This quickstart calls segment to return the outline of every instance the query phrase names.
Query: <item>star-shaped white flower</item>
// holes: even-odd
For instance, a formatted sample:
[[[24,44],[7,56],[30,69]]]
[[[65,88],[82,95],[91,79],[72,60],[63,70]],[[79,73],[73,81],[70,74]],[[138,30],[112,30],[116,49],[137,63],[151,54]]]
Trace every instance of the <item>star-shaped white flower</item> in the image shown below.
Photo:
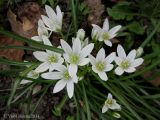
[[[46,25],[50,31],[59,32],[61,31],[62,27],[63,16],[63,12],[61,12],[61,10],[59,6],[56,7],[56,14],[55,12],[50,6],[46,5],[45,4],[45,8],[47,15],[48,16],[41,15],[43,16],[41,16],[43,21]]]
[[[50,72],[44,73],[42,74],[41,77],[47,79],[59,80],[56,84],[53,90],[53,93],[56,93],[62,90],[66,85],[68,95],[70,99],[73,95],[74,91],[74,83],[77,83],[78,82],[78,78],[76,74],[77,74],[75,70],[73,73],[70,73],[69,70],[69,66],[67,67],[63,65],[60,65],[56,67],[56,70],[58,70],[54,72]]]
[[[117,103],[115,99],[114,100],[111,94],[112,93],[109,93],[107,99],[104,104],[102,108],[102,113],[106,113],[105,112],[109,110],[107,109],[116,110],[121,110],[121,106]]]
[[[121,26],[122,25],[118,25],[114,27],[109,30],[109,23],[107,17],[105,20],[102,28],[101,29],[98,25],[92,24],[93,27],[91,35],[93,40],[94,39],[101,41],[104,41],[106,45],[111,47],[112,46],[112,42],[110,40],[116,36],[118,31],[120,30]]]
[[[38,73],[33,70],[31,70],[27,75],[28,78],[37,79],[39,77],[39,73]],[[26,84],[32,82],[32,81],[24,79],[19,83],[22,84]]]
[[[49,34],[47,29],[44,24],[42,20],[40,19],[38,22],[38,36],[34,36],[30,39],[32,39],[36,41],[43,41],[42,39],[42,35],[43,36],[49,37]]]
[[[130,51],[128,55],[126,55],[126,54],[123,47],[120,45],[118,45],[117,50],[118,55],[119,56],[115,57],[115,61],[118,66],[115,70],[115,73],[118,75],[122,75],[124,72],[131,73],[135,71],[137,70],[135,68],[142,64],[144,60],[142,59],[144,58],[136,58],[136,50],[134,50]]]
[[[94,47],[94,45],[95,44],[91,43],[87,45],[83,48],[82,47],[81,42],[79,38],[76,38],[73,42],[72,49],[66,41],[62,40],[61,39],[61,43],[62,49],[63,49],[65,53],[63,55],[65,59],[69,64],[70,62],[69,71],[70,75],[72,73],[77,72],[78,68],[78,64],[79,66],[83,66],[89,63],[89,58],[86,57],[89,56]]]
[[[41,51],[39,51],[33,52],[34,57],[38,60],[42,62],[35,70],[37,72],[43,72],[49,69],[49,71],[53,71],[57,65],[61,65],[64,61],[64,60],[61,56],[61,54],[48,50],[45,51],[47,52]],[[51,46],[52,46],[52,45],[48,38],[44,36],[43,35],[43,40],[44,44]]]
[[[115,57],[115,53],[114,52],[109,55],[106,57],[105,56],[105,51],[102,47],[97,54],[96,58],[95,58],[91,55],[89,56],[91,64],[92,64],[92,70],[99,75],[99,76],[102,80],[107,81],[108,79],[107,74],[106,76],[106,72],[107,72],[113,69],[113,64],[111,64]]]

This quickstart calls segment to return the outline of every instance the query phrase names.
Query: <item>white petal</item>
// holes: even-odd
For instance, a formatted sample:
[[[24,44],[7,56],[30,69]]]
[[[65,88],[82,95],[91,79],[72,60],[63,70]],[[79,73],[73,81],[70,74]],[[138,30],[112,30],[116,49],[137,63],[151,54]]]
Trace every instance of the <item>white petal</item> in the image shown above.
[[[105,59],[105,52],[104,48],[101,48],[97,54],[96,59],[97,61],[101,61]]]
[[[133,51],[130,51],[127,57],[129,60],[134,60],[136,56],[136,50],[131,50]]]
[[[120,110],[121,108],[119,104],[115,103],[114,105],[110,107],[110,109],[115,110]]]
[[[35,69],[35,73],[36,72],[38,73],[43,72],[49,69],[50,64],[47,62],[45,62],[41,64]]]
[[[90,59],[88,58],[85,58],[81,59],[78,65],[83,66],[89,63],[90,61]]]
[[[144,59],[140,58],[136,59],[135,59],[132,66],[135,67],[137,67],[143,63]]]
[[[125,72],[130,73],[135,72],[137,70],[133,67],[131,67],[129,68],[124,70]]]
[[[116,64],[120,66],[123,60],[119,57],[115,57],[115,59],[114,59],[116,63]]]
[[[112,63],[114,61],[116,54],[117,53],[113,52],[109,54],[105,59],[106,62],[108,63]]]
[[[112,65],[114,64],[107,64],[105,70],[103,71],[107,72],[112,70],[114,66]]]
[[[116,26],[109,30],[109,34],[114,35],[112,34],[118,33],[116,32],[120,30],[122,26],[121,25],[117,25],[119,26]]]
[[[53,46],[52,45],[52,44],[48,38],[49,37],[43,36],[42,37],[43,41],[45,45]]]
[[[73,52],[79,54],[81,51],[81,42],[79,38],[76,38],[73,42],[73,47],[72,45]]]
[[[60,65],[56,64],[55,67],[55,69],[61,72],[65,72],[67,70],[66,66],[62,65]]]
[[[41,17],[43,21],[48,28],[50,28],[50,30],[55,31],[55,29],[53,25],[53,22],[51,21],[52,20],[47,17],[43,15],[41,15]]]
[[[48,54],[45,52],[39,51],[35,51],[37,52],[33,52],[34,57],[38,60],[42,62],[44,62],[48,60]]]
[[[70,63],[69,55],[67,54],[63,54],[63,56],[66,62]]]
[[[108,78],[105,72],[99,72],[98,74],[101,79],[105,81],[109,80],[108,79]]]
[[[110,30],[109,29],[109,25],[108,18],[106,18],[103,24],[103,29],[106,31]]]
[[[96,60],[95,57],[94,57],[91,55],[89,55],[89,58],[92,65],[95,65],[96,64]]]
[[[35,36],[31,37],[31,39],[36,41],[41,42],[42,40],[43,39],[39,36]]]
[[[112,47],[112,42],[108,40],[106,40],[104,41],[107,46]]]
[[[126,58],[126,54],[124,48],[120,45],[118,45],[117,50],[118,56],[121,58],[125,59]]]
[[[33,81],[27,80],[23,80],[19,83],[22,84],[26,84],[31,82]]]
[[[77,75],[76,75],[72,77],[72,79],[74,83],[78,83],[78,79]]]
[[[102,113],[106,113],[104,112],[108,111],[108,108],[105,104],[102,108]]]
[[[77,74],[78,66],[73,64],[70,64],[68,68],[69,74],[71,77],[75,76]]]
[[[67,81],[62,79],[63,80],[59,80],[55,85],[53,91],[53,93],[56,93],[62,90],[63,88],[64,90],[65,85],[66,87]]]
[[[99,73],[99,72],[93,64],[92,69],[95,73]]]
[[[48,73],[43,73],[41,76],[42,78],[55,80],[60,79],[64,76],[61,75],[63,74],[59,72],[46,72]]]
[[[88,56],[92,51],[94,47],[94,44],[92,43],[88,45],[83,48],[81,52],[81,57],[83,57],[83,58]]]
[[[108,95],[107,99],[113,99],[112,94],[110,93],[108,93]]]
[[[56,9],[57,15],[57,17],[60,23],[62,23],[63,12],[61,12],[61,10],[59,6],[57,5]]]
[[[61,39],[61,44],[62,48],[65,52],[65,53],[69,54],[73,51],[72,50],[68,43],[65,41]]]
[[[67,83],[67,92],[70,99],[73,95],[74,91],[74,85],[73,81],[69,80]]]
[[[53,21],[56,17],[56,15],[54,11],[50,6],[46,5],[45,4],[45,9],[48,16],[48,17],[53,19]]]
[[[117,75],[121,75],[125,72],[124,71],[121,67],[117,67],[115,70],[115,72]]]

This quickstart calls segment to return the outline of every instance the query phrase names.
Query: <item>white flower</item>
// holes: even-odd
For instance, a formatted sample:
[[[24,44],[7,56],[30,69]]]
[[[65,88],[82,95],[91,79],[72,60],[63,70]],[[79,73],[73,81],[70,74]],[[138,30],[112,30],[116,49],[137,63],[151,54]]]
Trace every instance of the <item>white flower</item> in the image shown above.
[[[61,65],[64,61],[64,60],[61,56],[61,54],[48,50],[47,49],[45,53],[44,51],[39,51],[33,52],[34,57],[38,60],[42,62],[35,70],[37,72],[43,72],[49,69],[49,71],[53,71],[57,65]],[[52,46],[52,45],[47,37],[43,36],[43,40],[44,44]]]
[[[89,63],[89,58],[86,58],[91,52],[93,49],[94,45],[95,44],[91,43],[88,45],[86,45],[83,49],[81,43],[81,42],[79,38],[76,38],[73,42],[72,49],[66,41],[62,40],[61,39],[61,43],[62,49],[63,49],[65,53],[63,55],[65,59],[69,64],[70,62],[69,71],[70,75],[72,73],[77,72],[78,66],[79,64],[79,66],[83,66]]]
[[[136,70],[135,67],[137,67],[142,64],[144,60],[141,58],[136,58],[136,50],[134,50],[130,51],[128,55],[127,56],[122,46],[120,45],[118,45],[117,49],[118,57],[115,57],[115,61],[118,66],[115,70],[115,72],[117,75],[121,75],[125,72],[130,73],[134,72]]]
[[[105,102],[103,107],[102,108],[102,113],[106,113],[105,112],[109,110],[107,109],[116,110],[120,110],[121,108],[121,106],[117,103],[116,102],[115,98],[114,100],[113,98],[111,94],[112,93],[109,93],[106,101]]]
[[[121,26],[121,25],[116,26],[112,28],[109,30],[109,23],[107,17],[105,20],[102,28],[101,29],[98,25],[92,24],[93,27],[91,35],[93,40],[94,39],[101,41],[104,41],[106,45],[111,47],[112,45],[111,41],[109,40],[113,38],[118,34],[116,33],[120,30]]]
[[[105,58],[105,51],[102,47],[97,54],[96,58],[95,58],[91,55],[89,56],[91,64],[92,64],[92,70],[99,75],[100,78],[105,81],[109,79],[108,78],[106,74],[106,72],[107,72],[113,69],[113,64],[110,63],[114,60],[115,56],[115,53],[114,52],[109,55]]]
[[[85,31],[83,29],[79,29],[77,33],[77,36],[75,37],[78,37],[82,42],[84,40],[85,36]]]
[[[43,73],[41,76],[46,79],[51,79],[55,80],[59,79],[59,80],[56,84],[53,90],[53,93],[56,93],[62,90],[66,85],[68,95],[70,99],[73,95],[74,91],[74,83],[77,83],[78,82],[78,78],[76,74],[77,74],[75,70],[73,73],[70,73],[69,71],[69,67],[70,66],[66,67],[64,65],[60,65],[56,67],[56,70],[59,70],[54,72]]]
[[[38,36],[34,36],[30,39],[32,39],[36,41],[42,41],[42,36],[50,37],[49,36],[49,35],[48,31],[45,26],[42,20],[40,19],[38,22]]]
[[[56,14],[55,12],[50,6],[46,5],[45,4],[45,8],[47,15],[48,16],[41,15],[43,16],[41,16],[43,21],[46,25],[50,31],[59,32],[61,31],[62,27],[63,16],[63,12],[61,12],[61,10],[59,6],[56,7]]]
[[[37,79],[39,77],[39,73],[38,73],[33,70],[31,70],[27,75],[28,78]],[[24,84],[32,82],[32,81],[24,79],[20,82],[20,84]]]

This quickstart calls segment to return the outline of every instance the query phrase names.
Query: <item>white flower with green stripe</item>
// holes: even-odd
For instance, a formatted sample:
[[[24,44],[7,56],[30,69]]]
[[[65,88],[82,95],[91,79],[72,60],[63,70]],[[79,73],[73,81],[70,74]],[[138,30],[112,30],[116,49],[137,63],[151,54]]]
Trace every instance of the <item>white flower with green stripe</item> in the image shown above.
[[[106,18],[103,24],[103,26],[101,29],[98,25],[92,24],[93,27],[91,35],[93,40],[94,39],[95,39],[99,41],[104,41],[104,42],[106,45],[111,47],[112,46],[112,42],[110,40],[116,36],[117,36],[117,32],[120,30],[121,26],[122,25],[118,25],[114,27],[109,30],[109,23],[107,18]]]
[[[130,51],[128,55],[126,55],[124,48],[120,45],[118,45],[117,50],[118,56],[115,57],[115,61],[118,66],[115,70],[115,73],[118,75],[122,75],[124,72],[131,73],[136,71],[136,67],[137,67],[143,63],[144,59],[142,58],[136,58],[136,51],[135,49],[131,51]]]
[[[114,110],[121,110],[121,106],[117,103],[115,99],[114,100],[111,93],[109,93],[107,99],[104,104],[102,108],[102,113],[104,113],[108,111],[109,109]]]
[[[41,51],[39,51],[33,52],[34,57],[41,62],[43,62],[34,70],[39,73],[39,72],[43,72],[49,69],[49,71],[53,71],[57,65],[61,65],[64,61],[64,59],[60,56],[63,56],[59,53],[58,53],[48,50],[45,51],[47,52]],[[51,46],[52,46],[52,45],[48,38],[44,36],[43,35],[43,40],[44,44]]]
[[[83,66],[89,63],[89,59],[88,57],[92,51],[94,47],[94,45],[95,44],[91,43],[87,45],[83,48],[81,44],[81,42],[79,38],[75,38],[73,41],[72,49],[67,42],[61,39],[61,43],[62,49],[63,49],[65,53],[63,55],[65,59],[66,62],[70,63],[69,70],[70,74],[72,73],[76,73],[78,69],[78,66]]]
[[[113,68],[114,67],[113,64],[110,64],[114,61],[115,55],[115,53],[114,52],[109,55],[106,57],[105,56],[105,51],[102,47],[97,54],[96,58],[91,55],[89,56],[91,64],[92,64],[92,70],[99,75],[99,76],[102,80],[107,81],[108,79],[106,72],[111,71]]]
[[[78,81],[78,79],[76,71],[72,72],[74,73],[69,72],[69,66],[65,67],[67,66],[62,65],[58,65],[56,68],[57,71],[44,73],[41,76],[42,78],[55,80],[59,80],[55,85],[54,90],[53,88],[53,93],[56,93],[62,90],[66,85],[67,91],[69,98],[72,98],[74,91],[74,83],[77,83]]]

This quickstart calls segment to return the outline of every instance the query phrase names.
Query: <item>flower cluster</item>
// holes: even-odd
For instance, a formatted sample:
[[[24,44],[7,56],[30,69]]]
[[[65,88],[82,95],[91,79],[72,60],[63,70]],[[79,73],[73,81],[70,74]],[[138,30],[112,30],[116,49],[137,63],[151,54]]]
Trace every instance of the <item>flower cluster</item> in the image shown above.
[[[78,84],[80,76],[78,76],[79,71],[81,66],[85,66],[90,67],[90,64],[92,69],[102,80],[107,81],[108,79],[107,73],[116,67],[114,71],[116,75],[121,75],[125,72],[130,73],[135,72],[137,67],[143,63],[143,58],[137,58],[137,50],[131,50],[127,56],[124,48],[119,44],[117,48],[117,52],[113,52],[106,56],[104,48],[100,48],[96,56],[92,55],[94,47],[94,41],[103,41],[106,45],[111,47],[112,45],[111,39],[115,37],[119,33],[117,32],[121,29],[121,25],[116,26],[110,29],[109,28],[109,23],[106,17],[102,29],[100,26],[93,24],[91,25],[93,26],[91,34],[92,41],[93,42],[89,43],[89,38],[85,38],[85,32],[83,29],[79,29],[76,36],[72,38],[72,45],[70,46],[65,40],[61,39],[58,48],[62,48],[64,52],[63,54],[57,53],[49,50],[43,51],[37,51],[33,53],[34,57],[41,62],[37,68],[33,71],[29,72],[28,77],[36,79],[40,76],[45,79],[58,80],[53,89],[53,93],[57,93],[66,87],[69,98],[72,98],[74,91],[74,84]],[[47,16],[41,15],[42,19],[38,20],[38,35],[31,38],[36,41],[41,42],[46,45],[52,46],[51,42],[48,40],[53,31],[62,34],[62,29],[63,13],[58,5],[56,8],[56,12],[50,7],[46,5],[45,9]],[[119,104],[117,104],[115,99],[113,99],[111,94],[109,93],[104,105],[102,109],[102,113],[106,112],[108,109],[112,109],[112,110],[121,108]],[[22,84],[23,84],[28,82],[24,80]]]

